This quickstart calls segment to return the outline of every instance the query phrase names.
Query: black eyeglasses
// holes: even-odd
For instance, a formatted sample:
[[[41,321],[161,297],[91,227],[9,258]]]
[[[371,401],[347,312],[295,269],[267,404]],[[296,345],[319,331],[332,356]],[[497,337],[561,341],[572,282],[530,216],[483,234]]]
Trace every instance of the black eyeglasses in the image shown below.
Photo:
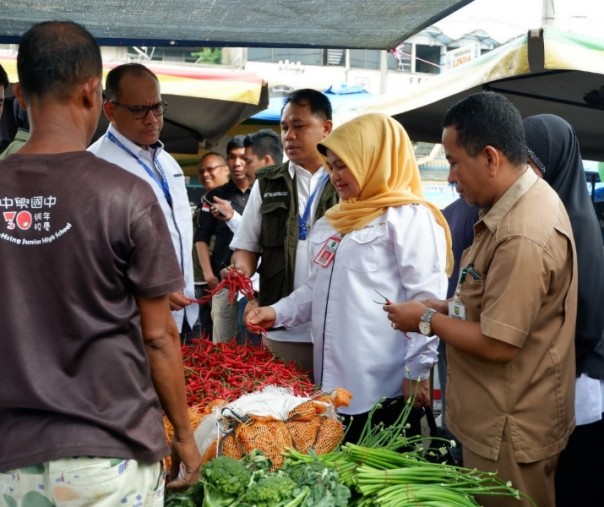
[[[157,117],[164,115],[166,109],[168,104],[163,100],[155,104],[149,106],[143,105],[137,105],[131,106],[123,104],[116,101],[112,101],[113,104],[117,106],[125,109],[129,111],[132,115],[134,119],[140,120],[146,118],[150,111],[151,111],[154,116]]]

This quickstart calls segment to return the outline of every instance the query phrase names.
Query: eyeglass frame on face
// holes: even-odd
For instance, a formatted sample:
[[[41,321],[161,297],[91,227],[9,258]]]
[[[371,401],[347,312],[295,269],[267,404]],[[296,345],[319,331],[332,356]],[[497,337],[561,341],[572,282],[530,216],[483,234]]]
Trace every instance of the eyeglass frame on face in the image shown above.
[[[133,118],[137,120],[141,120],[146,118],[150,112],[156,117],[163,116],[168,105],[166,101],[162,100],[160,102],[153,104],[149,106],[145,105],[137,105],[131,106],[121,103],[117,101],[109,101],[113,104],[117,106],[127,110],[132,114]],[[162,109],[158,112],[154,110],[160,108]]]
[[[207,172],[209,174],[213,174],[218,168],[223,167],[228,167],[227,164],[219,164],[219,165],[203,168],[199,168],[198,170],[198,174],[203,174]]]

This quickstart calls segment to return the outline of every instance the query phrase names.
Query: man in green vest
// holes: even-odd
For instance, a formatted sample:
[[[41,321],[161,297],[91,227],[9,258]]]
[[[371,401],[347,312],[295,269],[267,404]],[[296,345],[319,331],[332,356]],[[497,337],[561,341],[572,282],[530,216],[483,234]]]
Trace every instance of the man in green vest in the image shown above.
[[[328,98],[320,92],[310,89],[294,90],[285,97],[280,121],[281,137],[285,154],[289,161],[282,164],[260,169],[239,227],[230,246],[234,250],[231,264],[248,276],[252,276],[261,259],[258,269],[260,276],[259,305],[266,306],[274,303],[304,283],[309,270],[309,249],[308,240],[310,228],[327,210],[337,202],[337,193],[329,181],[322,159],[316,147],[319,142],[332,131],[332,109]],[[296,361],[302,369],[312,373],[312,342],[309,324],[289,329],[270,329],[265,343],[275,355],[287,361]]]

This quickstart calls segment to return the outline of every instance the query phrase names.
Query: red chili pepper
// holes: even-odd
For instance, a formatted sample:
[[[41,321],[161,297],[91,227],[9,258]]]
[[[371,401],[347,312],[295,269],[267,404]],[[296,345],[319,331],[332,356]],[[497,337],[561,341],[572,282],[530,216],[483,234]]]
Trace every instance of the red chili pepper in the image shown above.
[[[229,303],[234,304],[237,298],[237,294],[240,293],[250,301],[255,299],[253,284],[252,280],[236,269],[230,269],[213,290],[206,290],[204,295],[198,299],[190,299],[191,302],[195,302],[200,304],[204,304],[210,302],[213,296],[225,288],[227,288],[229,293]]]
[[[261,335],[264,337],[268,336],[267,335],[267,330],[263,327],[259,325],[250,323],[246,325],[246,326],[251,333]]]
[[[238,345],[235,341],[214,344],[210,341],[201,338],[182,347],[184,371],[187,388],[187,400],[190,405],[205,405],[215,399],[233,400],[243,395],[268,385],[278,385],[292,388],[296,395],[309,395],[316,390],[307,375],[299,369],[295,363],[286,363],[277,359],[266,348],[248,345]]]

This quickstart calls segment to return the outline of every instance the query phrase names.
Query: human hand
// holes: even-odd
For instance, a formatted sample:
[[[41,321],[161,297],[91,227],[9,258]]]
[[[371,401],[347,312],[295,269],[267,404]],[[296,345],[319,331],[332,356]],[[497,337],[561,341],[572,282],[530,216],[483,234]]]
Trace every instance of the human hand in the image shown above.
[[[418,301],[422,303],[427,307],[435,309],[439,313],[446,315],[448,315],[448,300],[430,299],[424,299]]]
[[[429,379],[416,381],[418,380],[403,378],[402,388],[404,399],[407,400],[411,398],[415,395],[414,404],[414,408],[419,408],[429,406],[431,401],[430,390],[430,384]]]
[[[178,311],[191,304],[191,300],[185,296],[182,292],[174,292],[169,294],[169,298],[170,306],[171,311]]]
[[[236,249],[231,258],[231,265],[225,270],[235,269],[247,277],[251,278],[256,271],[259,259],[259,254],[251,251]],[[221,275],[225,278],[221,270]]]
[[[234,215],[234,211],[230,202],[230,201],[222,199],[216,196],[213,196],[214,203],[211,208],[211,212],[214,217],[219,220],[227,222],[231,220]]]
[[[169,489],[183,489],[196,484],[199,478],[199,472],[201,465],[201,456],[192,434],[190,437],[184,440],[180,441],[175,437],[172,443],[171,461],[172,463],[168,476],[168,483],[166,487]]]
[[[418,332],[420,318],[428,307],[419,301],[409,301],[404,303],[396,303],[389,305],[384,305],[384,310],[388,313],[388,318],[391,322],[392,327],[405,333],[408,332]]]
[[[228,277],[229,272],[234,270],[239,272],[244,275],[246,275],[245,274],[244,270],[240,269],[233,264],[230,265],[221,269],[220,272],[220,276],[223,280],[224,279]]]
[[[275,324],[276,318],[276,311],[271,307],[264,307],[252,306],[249,311],[246,306],[246,314],[244,314],[244,323],[246,327],[253,326],[259,326],[265,328],[270,328]],[[249,302],[247,306],[251,306]]]
[[[256,298],[248,301],[245,307],[243,316],[244,318],[253,310],[259,307],[259,304]]]
[[[206,279],[206,283],[209,290],[214,290],[216,287],[220,282],[220,280],[215,276],[213,275],[207,278]]]

